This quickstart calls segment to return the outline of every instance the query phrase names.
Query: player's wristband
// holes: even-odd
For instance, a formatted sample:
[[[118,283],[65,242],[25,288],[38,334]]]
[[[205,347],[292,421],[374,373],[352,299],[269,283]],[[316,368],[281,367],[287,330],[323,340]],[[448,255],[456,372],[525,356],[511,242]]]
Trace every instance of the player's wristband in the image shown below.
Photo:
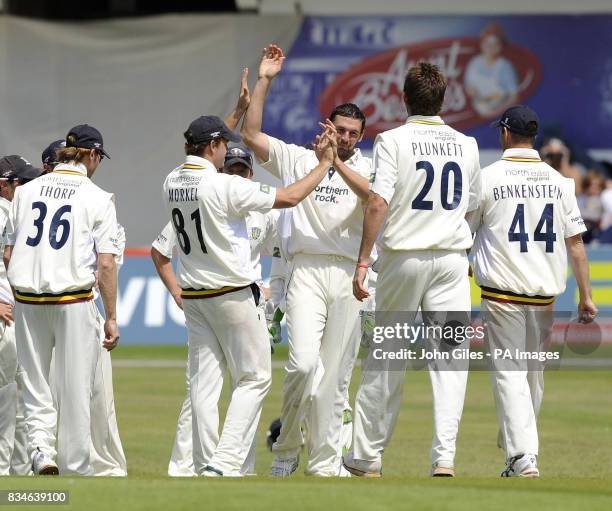
[[[369,268],[369,264],[365,263],[357,263],[357,267],[360,268],[367,268],[365,269]]]

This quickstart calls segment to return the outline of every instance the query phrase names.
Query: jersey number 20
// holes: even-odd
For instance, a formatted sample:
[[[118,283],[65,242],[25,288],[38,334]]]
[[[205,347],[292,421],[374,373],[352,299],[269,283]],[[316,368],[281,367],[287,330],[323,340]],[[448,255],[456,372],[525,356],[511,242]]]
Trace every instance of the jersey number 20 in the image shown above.
[[[460,166],[456,162],[450,161],[442,167],[440,197],[442,207],[446,210],[454,210],[459,206],[462,195],[462,174]],[[412,202],[412,209],[423,210],[433,210],[433,201],[425,199],[431,188],[434,180],[434,166],[428,161],[419,161],[416,165],[416,170],[425,170],[426,174],[424,186]],[[453,175],[453,180],[454,184],[453,189],[452,202],[448,202],[448,193],[450,176],[451,172]]]
[[[187,256],[191,251],[191,243],[187,233],[185,230],[185,221],[181,211],[177,208],[172,209],[172,221],[176,232],[179,245],[181,249]],[[202,220],[198,209],[197,209],[189,216],[194,222],[200,247],[203,253],[208,253],[204,242],[202,230]]]
[[[61,249],[66,243],[68,239],[70,231],[70,221],[66,218],[62,218],[64,214],[71,213],[72,205],[63,205],[56,211],[51,220],[48,238],[51,247],[56,250]],[[41,241],[43,234],[44,221],[47,215],[48,210],[47,205],[43,202],[37,201],[32,204],[32,209],[38,211],[38,216],[34,221],[34,226],[37,230],[34,236],[31,236],[26,239],[26,244],[33,247],[37,246]],[[61,234],[58,239],[58,233],[61,227]]]

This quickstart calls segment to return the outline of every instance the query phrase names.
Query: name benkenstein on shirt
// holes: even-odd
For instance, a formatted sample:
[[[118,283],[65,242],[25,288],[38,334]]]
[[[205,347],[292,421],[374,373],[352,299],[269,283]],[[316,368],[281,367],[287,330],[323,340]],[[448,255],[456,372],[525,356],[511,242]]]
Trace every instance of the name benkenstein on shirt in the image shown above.
[[[510,184],[506,185],[501,185],[493,188],[493,199],[496,200],[510,199],[539,198],[561,199],[563,195],[562,191],[557,185],[551,184]]]

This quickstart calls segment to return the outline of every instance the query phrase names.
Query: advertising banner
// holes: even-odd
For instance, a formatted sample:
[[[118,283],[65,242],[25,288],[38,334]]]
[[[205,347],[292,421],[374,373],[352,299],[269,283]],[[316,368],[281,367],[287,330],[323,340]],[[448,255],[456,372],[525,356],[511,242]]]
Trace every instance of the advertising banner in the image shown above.
[[[406,71],[418,61],[427,61],[438,65],[449,81],[442,115],[446,122],[476,138],[482,149],[498,149],[497,131],[488,128],[491,120],[497,118],[510,104],[527,103],[539,113],[543,126],[560,126],[563,136],[585,149],[607,149],[612,147],[612,73],[612,16],[543,16],[453,16],[307,17],[288,55],[283,71],[276,79],[267,100],[264,121],[265,131],[286,141],[303,145],[312,141],[318,130],[317,122],[329,115],[335,105],[347,102],[356,103],[366,113],[368,125],[361,148],[371,149],[376,134],[401,124],[407,116],[401,95]]]
[[[184,314],[176,305],[157,275],[150,257],[142,255],[138,256],[127,255],[119,276],[118,322],[120,327],[122,344],[183,344],[187,342]],[[608,319],[612,310],[612,249],[589,249],[590,268],[593,290],[593,299],[602,312],[608,311]],[[577,301],[577,290],[574,278],[568,270],[567,290],[555,302],[556,311],[575,311]],[[480,291],[471,278],[472,309],[478,309],[480,304]],[[262,257],[262,273],[266,277],[270,274],[271,257]]]

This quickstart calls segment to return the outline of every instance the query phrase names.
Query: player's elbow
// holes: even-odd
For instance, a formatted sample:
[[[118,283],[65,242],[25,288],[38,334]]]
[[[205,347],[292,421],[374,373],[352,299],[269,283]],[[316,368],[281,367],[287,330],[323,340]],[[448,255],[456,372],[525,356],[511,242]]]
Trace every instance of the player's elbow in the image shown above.
[[[581,234],[578,234],[565,239],[567,252],[572,260],[578,258],[580,258],[586,255],[584,245]]]
[[[116,263],[115,258],[113,254],[108,254],[104,253],[98,255],[98,270],[100,274],[111,274],[116,271]]]
[[[241,127],[240,134],[242,139],[244,143],[250,147],[253,145],[258,131],[252,128],[246,120]]]
[[[171,260],[159,252],[156,248],[152,247],[150,255],[153,262],[156,268],[159,268],[170,261]]]
[[[293,191],[287,188],[280,188],[276,190],[276,195],[274,205],[274,209],[279,209],[295,207],[303,198]]]
[[[378,214],[385,213],[388,207],[386,201],[379,195],[375,193],[371,192],[367,204],[367,208],[370,213]]]

